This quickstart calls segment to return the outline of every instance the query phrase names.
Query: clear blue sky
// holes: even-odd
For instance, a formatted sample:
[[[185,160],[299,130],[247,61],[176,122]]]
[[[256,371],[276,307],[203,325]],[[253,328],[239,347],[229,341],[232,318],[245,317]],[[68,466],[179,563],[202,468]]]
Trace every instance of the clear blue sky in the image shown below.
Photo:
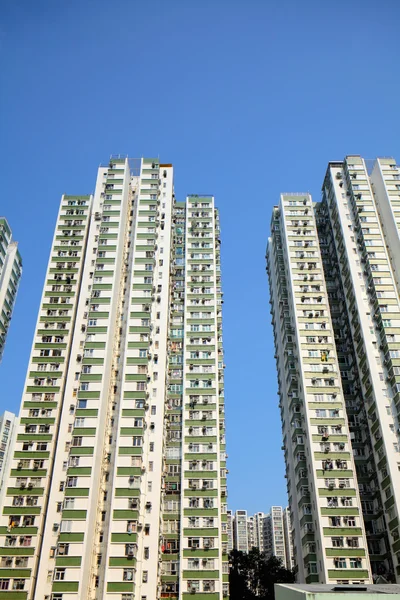
[[[2,3],[2,22],[0,26],[2,177],[0,210],[9,220],[23,257],[24,272],[0,373],[0,408],[18,411],[60,195],[93,192],[97,166],[113,153],[125,153],[134,157],[159,155],[164,162],[174,162],[177,198],[183,199],[187,193],[213,193],[220,209],[223,235],[224,337],[226,353],[226,397],[230,508],[267,511],[271,504],[286,504],[286,495],[276,378],[264,258],[271,211],[281,191],[311,191],[317,201],[327,162],[355,152],[368,157],[393,154],[400,161],[400,123],[399,33],[400,3],[396,0],[341,0],[334,2],[303,0],[186,0],[48,1],[17,0]]]

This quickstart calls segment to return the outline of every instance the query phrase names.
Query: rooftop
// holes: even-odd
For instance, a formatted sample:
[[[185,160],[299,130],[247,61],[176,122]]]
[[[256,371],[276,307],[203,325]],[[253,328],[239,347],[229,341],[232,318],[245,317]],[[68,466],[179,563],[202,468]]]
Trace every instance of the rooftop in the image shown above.
[[[361,584],[357,585],[329,584],[300,584],[295,583],[291,584],[277,584],[281,589],[281,594],[284,589],[311,594],[317,594],[322,596],[322,599],[326,593],[330,599],[332,594],[339,595],[354,595],[358,594],[361,597],[366,594],[373,595],[384,594],[389,595],[393,595],[400,599],[400,585],[394,584],[381,584],[367,585]],[[283,596],[277,595],[278,599]]]

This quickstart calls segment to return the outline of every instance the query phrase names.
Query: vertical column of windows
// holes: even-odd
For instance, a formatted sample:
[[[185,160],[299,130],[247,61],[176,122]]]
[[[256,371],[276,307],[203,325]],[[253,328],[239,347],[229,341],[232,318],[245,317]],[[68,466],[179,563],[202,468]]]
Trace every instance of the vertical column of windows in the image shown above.
[[[220,593],[228,590],[222,589],[221,572],[222,559],[221,510],[222,503],[221,494],[220,462],[221,440],[224,444],[223,420],[219,431],[219,399],[221,395],[221,407],[223,411],[223,379],[219,386],[218,361],[219,344],[222,348],[222,336],[218,331],[217,309],[221,296],[216,277],[215,218],[212,198],[192,196],[186,200],[186,265],[184,399],[183,416],[183,455],[181,527],[181,552],[182,594],[188,594],[194,591]]]
[[[179,591],[180,512],[182,499],[181,495],[182,455],[182,407],[183,385],[183,360],[185,277],[185,204],[176,202],[173,207],[172,220],[172,229],[170,283],[170,297],[168,353],[167,390],[166,394],[164,464],[164,469],[162,485],[162,533],[160,581],[162,594],[170,598],[178,597]]]

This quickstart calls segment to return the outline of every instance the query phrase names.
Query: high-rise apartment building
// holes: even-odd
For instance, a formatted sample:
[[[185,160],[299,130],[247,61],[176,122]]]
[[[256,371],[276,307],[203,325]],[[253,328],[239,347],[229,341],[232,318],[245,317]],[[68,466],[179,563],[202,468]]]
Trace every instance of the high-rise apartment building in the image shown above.
[[[0,362],[3,355],[6,338],[14,306],[22,270],[22,261],[18,249],[18,243],[12,240],[12,233],[8,223],[4,217],[0,217]]]
[[[282,194],[279,206],[274,208],[267,254],[278,376],[289,497],[294,535],[295,560],[299,581],[341,582],[398,581],[400,577],[400,542],[398,521],[400,485],[399,393],[400,387],[400,313],[398,268],[399,256],[400,172],[393,158],[378,159],[373,166],[358,156],[349,156],[343,161],[329,163],[323,185],[321,203],[313,204],[309,194]]]
[[[249,551],[248,538],[248,518],[246,510],[236,510],[234,515],[233,524],[233,534],[234,548],[239,551],[247,553]]]
[[[159,598],[188,598],[193,593],[215,600],[228,596],[227,527],[223,356],[221,311],[220,232],[218,213],[211,196],[189,196],[184,203],[175,201],[172,166],[153,159],[132,160],[112,156],[109,165],[99,168],[94,196],[62,196],[22,403],[19,429],[1,517],[1,599],[12,590],[23,600],[151,600]]]
[[[253,516],[254,524],[254,544],[261,552],[265,552],[265,521],[266,517],[265,513],[259,512]]]
[[[291,523],[290,512],[289,507],[286,507],[283,511],[283,525],[285,548],[286,569],[291,570],[294,568],[293,550],[292,529]]]
[[[283,518],[283,510],[281,506],[272,506],[269,514],[265,518],[265,540],[266,538],[265,551],[268,556],[276,556],[286,568],[287,563],[286,560],[286,555]]]

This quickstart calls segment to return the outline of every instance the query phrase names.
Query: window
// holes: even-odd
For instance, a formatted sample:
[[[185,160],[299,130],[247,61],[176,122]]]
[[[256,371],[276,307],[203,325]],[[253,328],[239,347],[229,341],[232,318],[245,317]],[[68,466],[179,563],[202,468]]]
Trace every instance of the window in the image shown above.
[[[361,558],[350,558],[350,568],[362,568],[362,562]]]
[[[61,581],[65,579],[65,569],[63,568],[56,568],[54,572],[54,580],[57,581]]]
[[[344,545],[344,541],[342,537],[333,537],[332,540],[332,546],[335,547],[343,547]]]
[[[123,581],[133,581],[133,569],[124,569],[123,574]]]
[[[12,590],[24,590],[25,584],[25,579],[14,579],[13,583]]]
[[[335,558],[334,560],[334,564],[335,568],[343,569],[346,568],[347,565],[346,560],[345,558]]]

